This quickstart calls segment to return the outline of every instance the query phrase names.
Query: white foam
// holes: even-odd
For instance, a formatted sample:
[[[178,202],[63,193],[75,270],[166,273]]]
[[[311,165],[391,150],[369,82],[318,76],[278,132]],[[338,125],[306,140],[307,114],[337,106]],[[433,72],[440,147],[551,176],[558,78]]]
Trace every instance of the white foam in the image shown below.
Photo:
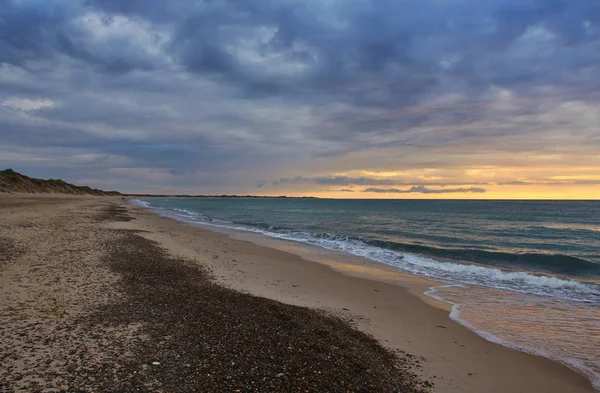
[[[305,232],[294,232],[287,234],[275,233],[267,231],[259,231],[268,236],[316,245],[324,248],[344,252],[369,259],[413,273],[443,281],[479,285],[495,288],[577,301],[596,302],[600,300],[600,289],[597,285],[583,283],[561,278],[531,274],[524,272],[513,272],[481,266],[438,261],[433,259],[409,253],[399,252],[370,245],[358,240],[341,236],[318,236]]]
[[[151,208],[153,206],[148,202],[142,200],[134,199],[133,200],[129,200],[129,203],[133,205],[147,208]]]

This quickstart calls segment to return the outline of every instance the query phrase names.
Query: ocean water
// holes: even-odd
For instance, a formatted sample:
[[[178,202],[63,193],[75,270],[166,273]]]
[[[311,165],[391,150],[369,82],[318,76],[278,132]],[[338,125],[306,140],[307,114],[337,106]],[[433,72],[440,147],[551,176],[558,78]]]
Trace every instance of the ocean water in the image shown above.
[[[305,243],[362,257],[411,273],[439,281],[440,285],[431,288],[426,294],[453,305],[451,317],[489,340],[557,360],[587,375],[600,391],[600,202],[546,201],[333,200],[323,199],[245,199],[205,198],[201,199],[149,199],[132,202],[150,208],[161,214],[183,221],[260,233],[266,236]]]

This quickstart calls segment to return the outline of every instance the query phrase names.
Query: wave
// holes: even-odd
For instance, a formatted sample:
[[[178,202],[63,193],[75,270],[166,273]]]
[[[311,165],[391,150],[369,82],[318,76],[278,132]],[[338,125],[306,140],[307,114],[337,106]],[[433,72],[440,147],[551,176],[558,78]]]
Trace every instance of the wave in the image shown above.
[[[600,276],[600,264],[589,261],[568,255],[561,254],[523,253],[513,253],[498,251],[468,248],[459,249],[439,248],[428,246],[377,240],[367,240],[368,243],[378,246],[402,251],[423,253],[428,255],[487,265],[510,268],[517,266],[523,267],[527,269],[564,275],[589,276]]]
[[[148,208],[152,207],[152,206],[149,202],[141,200],[133,199],[134,200],[130,200],[129,203],[136,206]]]
[[[597,268],[594,263],[567,256],[557,256],[538,254],[512,254],[479,250],[446,250],[423,246],[409,245],[355,236],[349,236],[301,231],[259,223],[240,223],[211,219],[197,212],[184,209],[158,209],[157,212],[183,221],[237,230],[259,233],[269,237],[304,243],[365,258],[415,274],[446,282],[477,285],[581,302],[600,302],[600,286],[592,283],[585,283],[563,278],[523,271],[502,270],[494,266],[483,266],[478,258],[492,260],[499,264],[505,258],[507,265],[512,260],[518,260],[523,265],[532,266],[529,257],[536,266],[543,265],[547,270],[563,261],[576,264],[583,271],[589,271]],[[434,256],[472,261],[481,264],[472,264],[436,260]],[[152,207],[148,204],[144,204],[145,207]]]
[[[423,254],[429,256],[465,262],[470,262],[488,266],[503,267],[511,270],[519,266],[531,271],[536,271],[571,276],[600,277],[600,264],[565,254],[537,253],[513,253],[491,250],[468,248],[455,249],[451,248],[441,248],[416,244],[402,243],[385,240],[380,240],[357,236],[348,236],[325,233],[309,233],[315,237],[321,239],[326,239],[346,241],[359,241],[377,247],[390,250]],[[296,232],[291,228],[270,225],[265,223],[245,222],[237,222],[236,224],[265,231],[270,231],[280,234],[305,233],[303,232]]]

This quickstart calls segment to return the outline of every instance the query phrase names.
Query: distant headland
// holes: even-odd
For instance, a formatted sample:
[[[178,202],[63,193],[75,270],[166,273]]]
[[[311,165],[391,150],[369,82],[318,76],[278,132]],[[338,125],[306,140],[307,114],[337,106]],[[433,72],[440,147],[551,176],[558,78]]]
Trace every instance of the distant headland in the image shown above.
[[[32,178],[10,169],[0,170],[0,193],[10,193],[57,194],[80,195],[113,196],[151,198],[149,197],[169,198],[248,198],[271,199],[319,199],[316,197],[263,196],[249,195],[194,195],[172,194],[133,194],[123,193],[116,191],[108,191],[92,188],[88,186],[80,186],[71,184],[61,179],[42,179]]]

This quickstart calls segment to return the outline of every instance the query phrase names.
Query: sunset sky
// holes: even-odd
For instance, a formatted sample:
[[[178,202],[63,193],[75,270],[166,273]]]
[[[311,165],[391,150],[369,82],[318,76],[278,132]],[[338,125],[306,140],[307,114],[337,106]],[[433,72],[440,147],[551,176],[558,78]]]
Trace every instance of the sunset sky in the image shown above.
[[[61,178],[71,182],[127,192],[215,194],[306,195],[346,198],[527,198],[600,199],[600,0],[303,0],[0,0],[0,169],[9,167],[34,177]]]

